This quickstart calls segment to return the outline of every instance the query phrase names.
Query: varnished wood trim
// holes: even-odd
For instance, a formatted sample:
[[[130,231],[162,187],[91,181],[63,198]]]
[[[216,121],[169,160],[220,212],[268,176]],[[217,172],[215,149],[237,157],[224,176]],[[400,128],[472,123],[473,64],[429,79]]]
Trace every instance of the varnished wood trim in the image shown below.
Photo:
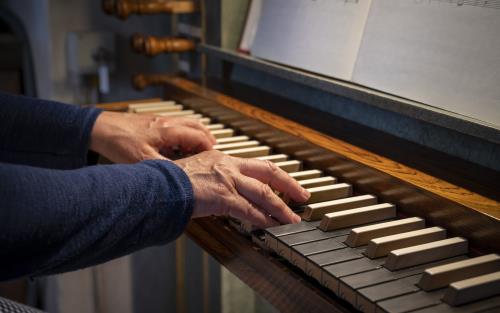
[[[293,271],[287,266],[258,248],[247,238],[228,226],[225,218],[204,217],[191,220],[186,231],[188,236],[218,261],[222,265],[253,289],[266,298],[278,311],[292,313],[306,312],[331,313],[352,312],[352,307],[337,298],[330,292],[298,273]]]
[[[408,183],[491,217],[500,220],[500,203],[491,199],[422,172],[350,144],[346,142],[324,134],[251,105],[218,92],[208,89],[188,80],[177,77],[170,77],[165,82],[186,91],[217,102],[227,107],[263,122],[288,133],[301,138],[326,149],[397,178]]]

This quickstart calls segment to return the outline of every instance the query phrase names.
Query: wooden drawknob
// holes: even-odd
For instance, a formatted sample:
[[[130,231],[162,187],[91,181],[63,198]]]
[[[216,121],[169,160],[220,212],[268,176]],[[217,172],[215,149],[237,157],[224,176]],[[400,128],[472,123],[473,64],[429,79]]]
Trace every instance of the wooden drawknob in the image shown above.
[[[165,74],[146,74],[140,73],[142,74],[137,74],[133,76],[132,80],[132,84],[134,88],[138,90],[142,90],[150,86],[156,86],[166,84],[170,78],[170,76]]]
[[[188,13],[192,13],[198,10],[197,6],[194,1],[183,0],[181,1],[149,1],[149,2],[137,0],[116,0],[115,7],[116,13],[119,18],[124,19],[128,18],[132,14],[144,15],[145,14],[173,13],[177,14]]]
[[[145,54],[149,56],[154,56],[162,53],[183,52],[194,51],[196,47],[195,41],[188,39],[183,38],[165,37],[160,37],[148,36],[137,34],[132,37],[131,42],[132,47],[136,52]]]

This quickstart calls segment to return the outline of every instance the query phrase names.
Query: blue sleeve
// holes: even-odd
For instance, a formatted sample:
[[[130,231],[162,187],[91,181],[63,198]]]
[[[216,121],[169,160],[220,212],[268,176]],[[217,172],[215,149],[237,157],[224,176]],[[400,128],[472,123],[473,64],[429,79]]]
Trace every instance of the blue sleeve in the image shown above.
[[[56,102],[0,93],[0,162],[12,163],[54,168],[67,169],[79,168],[86,164],[86,158],[90,141],[90,135],[93,125],[101,110],[94,108],[81,108]]]
[[[192,186],[184,171],[170,161],[150,160],[131,165],[100,165],[71,170],[58,170],[19,165],[0,163],[0,281],[25,276],[37,276],[74,270],[106,261],[148,246],[166,243],[180,235],[191,217],[194,203]]]

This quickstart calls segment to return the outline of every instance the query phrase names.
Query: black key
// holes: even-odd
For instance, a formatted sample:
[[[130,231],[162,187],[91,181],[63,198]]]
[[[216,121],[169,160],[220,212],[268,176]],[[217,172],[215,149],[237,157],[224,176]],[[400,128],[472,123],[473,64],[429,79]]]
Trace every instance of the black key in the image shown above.
[[[419,309],[428,307],[435,306],[441,303],[441,299],[444,294],[444,289],[440,289],[435,291],[429,292],[422,291],[387,300],[378,303],[378,308],[381,312],[394,313],[400,313],[407,312]]]
[[[322,253],[311,255],[307,257],[306,267],[305,271],[307,275],[311,276],[317,280],[317,281],[321,282],[322,267],[326,265],[334,264],[357,259],[365,257],[357,249],[349,248],[341,249]]]
[[[340,236],[332,238],[303,244],[297,245],[291,247],[291,254],[290,259],[291,263],[305,271],[306,261],[306,257],[309,255],[345,248],[347,246],[343,243],[348,236]]]
[[[323,267],[323,272],[321,276],[322,277],[321,282],[324,286],[331,290],[338,295],[339,289],[339,279],[342,277],[377,269],[382,268],[382,264],[385,262],[385,258],[374,259],[364,258],[351,261],[327,266]]]
[[[480,312],[483,313],[487,313],[500,312],[500,295],[495,297],[489,298],[481,301],[475,302],[457,307],[451,306],[445,303],[442,303],[438,305],[415,311],[415,313],[476,313]]]
[[[366,313],[376,313],[376,302],[382,301],[391,298],[420,291],[420,288],[415,285],[420,279],[421,275],[415,275],[401,279],[365,288],[358,290],[358,294],[356,298],[356,303],[355,307]]]

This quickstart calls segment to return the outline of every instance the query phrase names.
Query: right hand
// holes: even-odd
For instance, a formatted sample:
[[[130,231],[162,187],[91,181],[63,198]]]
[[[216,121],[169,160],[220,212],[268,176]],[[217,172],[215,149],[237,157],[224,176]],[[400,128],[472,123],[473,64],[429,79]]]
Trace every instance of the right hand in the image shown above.
[[[228,156],[220,152],[213,150],[175,161],[187,174],[192,184],[194,190],[195,202],[193,217],[199,217],[212,215],[223,216],[231,216],[238,219],[249,222],[256,226],[263,228],[278,225],[278,221],[285,224],[297,223],[301,220],[272,190],[277,190],[298,203],[305,202],[310,196],[309,192],[303,188],[291,177],[272,162],[253,159],[245,159]]]

